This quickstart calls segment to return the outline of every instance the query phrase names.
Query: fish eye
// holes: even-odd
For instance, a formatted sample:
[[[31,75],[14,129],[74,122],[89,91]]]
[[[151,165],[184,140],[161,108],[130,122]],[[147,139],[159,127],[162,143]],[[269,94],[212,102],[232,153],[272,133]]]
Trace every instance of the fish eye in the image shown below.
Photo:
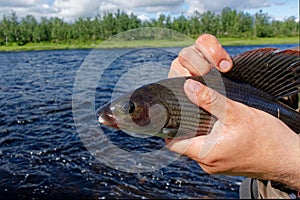
[[[125,113],[129,113],[130,114],[134,112],[135,108],[135,106],[133,102],[132,101],[128,101],[130,102],[123,103],[121,107],[122,111]]]

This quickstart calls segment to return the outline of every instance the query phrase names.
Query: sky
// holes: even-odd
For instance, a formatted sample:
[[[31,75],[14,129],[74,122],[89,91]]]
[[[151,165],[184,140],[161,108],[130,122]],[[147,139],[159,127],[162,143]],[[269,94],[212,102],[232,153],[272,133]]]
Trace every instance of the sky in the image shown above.
[[[143,20],[148,19],[155,18],[163,13],[175,17],[181,15],[190,16],[196,11],[201,12],[212,11],[218,14],[226,6],[239,11],[242,11],[254,14],[260,10],[269,14],[273,19],[282,20],[294,15],[299,22],[299,0],[219,0],[151,0],[147,1],[143,0],[0,0],[0,17],[11,14],[13,10],[19,18],[29,14],[35,16],[36,18],[43,17],[59,17],[67,21],[72,21],[80,17],[93,17],[98,14],[102,14],[108,11],[110,12],[114,12],[118,9],[129,14],[133,13]]]

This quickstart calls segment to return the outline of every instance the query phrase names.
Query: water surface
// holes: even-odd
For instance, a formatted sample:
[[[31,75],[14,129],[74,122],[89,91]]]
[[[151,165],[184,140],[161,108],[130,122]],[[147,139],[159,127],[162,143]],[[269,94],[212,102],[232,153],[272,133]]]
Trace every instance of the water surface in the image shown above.
[[[77,72],[83,64],[92,64],[98,67],[96,63],[102,63],[104,58],[116,58],[108,65],[99,79],[95,96],[95,109],[110,100],[112,96],[120,94],[143,83],[147,83],[166,77],[169,65],[175,57],[180,48],[169,48],[171,49],[145,50],[137,49],[121,50],[97,50],[101,57],[92,61],[85,60],[92,50],[29,51],[25,52],[12,52],[0,53],[0,103],[1,107],[0,114],[0,198],[29,198],[33,199],[72,198],[86,198],[90,199],[107,198],[238,198],[238,189],[243,177],[235,177],[220,175],[208,175],[193,161],[185,157],[180,157],[167,166],[152,172],[138,173],[128,173],[99,162],[83,144],[75,125],[72,110],[72,95]],[[157,138],[149,138],[135,137],[119,131],[103,128],[106,135],[113,144],[128,151],[148,152],[164,147],[164,140]],[[227,51],[232,55],[263,46],[243,46],[241,47],[226,47]],[[296,45],[267,45],[273,47],[288,48]],[[129,162],[125,159],[119,161],[123,166]],[[173,157],[176,153],[168,152],[167,157]]]

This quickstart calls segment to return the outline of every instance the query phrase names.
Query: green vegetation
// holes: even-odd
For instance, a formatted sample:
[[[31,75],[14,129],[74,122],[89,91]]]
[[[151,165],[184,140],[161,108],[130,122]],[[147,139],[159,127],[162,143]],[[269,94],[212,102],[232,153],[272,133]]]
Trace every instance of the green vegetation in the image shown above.
[[[37,50],[70,49],[81,49],[104,48],[118,48],[153,47],[182,47],[191,45],[191,41],[180,41],[158,40],[151,41],[149,40],[135,40],[133,41],[121,41],[116,45],[112,43],[107,42],[103,43],[100,41],[91,43],[87,42],[61,43],[60,44],[56,43],[47,42],[33,43],[28,43],[25,45],[18,46],[16,43],[11,44],[7,46],[6,45],[0,46],[0,51],[20,51]],[[218,38],[222,45],[227,46],[252,45],[273,44],[295,44],[299,43],[299,37],[286,37],[284,38],[255,38],[251,39],[235,38]]]
[[[299,43],[299,23],[295,21],[295,17],[290,17],[283,21],[274,20],[266,13],[260,11],[253,15],[247,13],[241,12],[225,7],[219,15],[209,11],[201,14],[196,11],[191,17],[186,17],[182,15],[176,18],[172,18],[168,15],[161,14],[158,18],[144,21],[139,20],[133,13],[129,15],[124,12],[118,11],[115,13],[107,13],[102,16],[98,15],[92,18],[78,18],[73,23],[68,23],[57,17],[36,19],[33,15],[28,15],[19,19],[14,11],[8,16],[4,16],[0,21],[0,50],[4,51],[17,50],[58,49],[83,48],[96,48],[101,41],[105,41],[115,35],[131,29],[151,27],[155,27],[171,29],[186,35],[194,39],[203,33],[208,33],[216,35],[220,40],[223,45],[267,44],[292,43]],[[149,34],[140,39],[124,38],[123,41],[118,42],[118,47],[147,46],[186,46],[185,41],[167,40],[165,36],[163,39],[160,35]],[[101,47],[115,47],[107,42],[105,45],[101,45]]]
[[[263,38],[218,38],[221,44],[225,46],[230,46],[249,45],[255,45],[274,44],[298,44],[299,46],[299,36],[294,36],[296,37],[281,37]]]

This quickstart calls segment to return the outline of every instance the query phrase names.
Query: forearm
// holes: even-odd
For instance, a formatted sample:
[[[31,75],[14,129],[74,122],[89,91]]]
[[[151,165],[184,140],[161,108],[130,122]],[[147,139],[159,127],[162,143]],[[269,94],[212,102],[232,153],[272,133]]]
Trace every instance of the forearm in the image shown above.
[[[269,179],[282,183],[286,185],[291,189],[295,190],[300,191],[300,135],[296,135],[297,134],[293,133],[294,135],[291,135],[287,146],[286,149],[281,149],[284,151],[282,155],[282,159],[278,161],[277,170],[277,175],[274,176]]]
[[[284,183],[289,186],[293,189],[300,191],[300,135],[297,135],[297,137],[295,137],[295,144],[296,148],[292,153],[291,151],[291,156],[289,156],[290,160],[290,164],[287,163],[286,165],[288,165],[290,169],[290,174],[291,175],[287,176],[286,180],[283,180],[283,184]],[[293,159],[297,158],[296,159],[296,160]]]

